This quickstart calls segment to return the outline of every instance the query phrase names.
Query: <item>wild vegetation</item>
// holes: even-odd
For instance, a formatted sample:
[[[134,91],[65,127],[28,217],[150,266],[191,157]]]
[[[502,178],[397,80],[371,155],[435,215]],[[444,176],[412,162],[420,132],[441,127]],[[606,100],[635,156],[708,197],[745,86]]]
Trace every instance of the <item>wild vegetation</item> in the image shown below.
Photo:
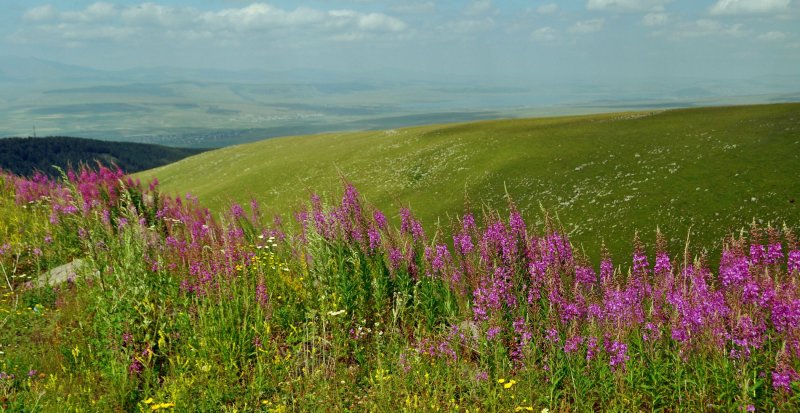
[[[132,173],[150,169],[180,160],[188,156],[199,154],[204,149],[175,148],[157,145],[123,142],[112,142],[99,140],[58,136],[34,138],[0,138],[0,169],[21,176],[31,177],[39,172],[52,177],[59,177],[59,170],[65,170],[71,167],[77,168],[80,164],[114,164],[128,173]]]
[[[599,267],[591,264],[555,219],[544,214],[539,225],[528,223],[510,199],[503,211],[469,207],[456,218],[438,228],[425,226],[408,207],[400,209],[398,226],[346,182],[340,197],[314,195],[289,217],[269,218],[256,200],[245,207],[234,203],[217,219],[192,196],[165,197],[156,181],[143,185],[115,170],[84,170],[59,179],[0,177],[0,264],[5,284],[0,317],[0,407],[13,411],[587,411],[698,411],[796,411],[800,406],[800,250],[792,228],[753,224],[747,231],[727,234],[719,265],[711,268],[701,246],[690,240],[677,250],[669,248],[666,234],[632,239],[632,256],[602,252]],[[43,283],[37,275],[72,261],[75,274],[59,284]]]
[[[541,207],[559,216],[569,238],[598,264],[603,243],[616,256],[632,254],[630,241],[638,231],[644,239],[655,240],[656,227],[661,229],[671,250],[681,250],[690,230],[692,243],[709,249],[709,257],[719,257],[724,236],[757,220],[779,226],[784,222],[800,222],[800,126],[800,104],[707,108],[530,119],[518,119],[388,130],[272,139],[263,142],[211,151],[137,176],[144,178],[158,177],[166,194],[192,193],[213,210],[221,213],[232,200],[243,204],[254,198],[270,211],[287,215],[313,191],[331,195],[337,192],[342,174],[379,207],[390,212],[389,221],[399,225],[399,208],[409,205],[428,228],[440,221],[445,232],[449,231],[447,221],[464,208],[465,199],[477,213],[484,206],[506,212],[506,196],[510,194],[525,219],[542,227]]]

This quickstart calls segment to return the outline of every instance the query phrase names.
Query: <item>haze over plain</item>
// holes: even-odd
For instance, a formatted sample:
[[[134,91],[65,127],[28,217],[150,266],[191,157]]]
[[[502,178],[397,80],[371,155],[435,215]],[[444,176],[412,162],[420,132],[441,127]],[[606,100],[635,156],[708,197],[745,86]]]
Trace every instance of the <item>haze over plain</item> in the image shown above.
[[[200,2],[158,0],[153,2],[11,1],[0,3],[0,136],[29,135],[35,125],[41,134],[78,134],[89,137],[195,146],[220,146],[272,136],[336,130],[385,128],[405,125],[500,117],[602,111],[614,109],[792,101],[798,99],[800,57],[799,4],[790,0],[744,0],[692,1],[647,0],[529,1],[417,1],[373,0],[288,2],[212,1]]]

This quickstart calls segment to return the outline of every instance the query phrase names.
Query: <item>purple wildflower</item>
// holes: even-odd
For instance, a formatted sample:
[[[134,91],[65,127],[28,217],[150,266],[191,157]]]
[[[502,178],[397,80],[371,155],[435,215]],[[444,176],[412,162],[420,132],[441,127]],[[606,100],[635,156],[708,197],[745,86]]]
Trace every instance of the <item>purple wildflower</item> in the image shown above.
[[[610,346],[606,348],[610,356],[609,364],[614,371],[618,368],[625,370],[625,364],[629,357],[627,353],[628,348],[626,344],[617,341],[613,341]]]
[[[377,209],[373,211],[373,218],[379,229],[384,230],[388,227],[388,223],[386,218],[384,214],[379,210],[377,210]]]
[[[772,381],[773,389],[780,391],[791,392],[791,383],[800,379],[800,375],[794,370],[790,367],[782,365],[772,372]]]
[[[498,326],[494,327],[492,327],[487,330],[486,335],[487,340],[491,341],[492,340],[502,331],[502,328]]]
[[[800,250],[795,249],[788,252],[787,269],[788,273],[791,274],[795,272],[800,272]]]
[[[256,302],[263,307],[267,305],[269,301],[269,295],[266,288],[265,284],[263,282],[259,282],[259,284],[257,285],[255,294]]]
[[[397,270],[400,269],[403,258],[403,254],[399,249],[395,248],[390,248],[388,256],[390,263],[390,265],[393,270]]]
[[[772,243],[767,246],[766,263],[772,265],[777,264],[783,259],[782,246],[780,242],[775,242],[777,243]]]

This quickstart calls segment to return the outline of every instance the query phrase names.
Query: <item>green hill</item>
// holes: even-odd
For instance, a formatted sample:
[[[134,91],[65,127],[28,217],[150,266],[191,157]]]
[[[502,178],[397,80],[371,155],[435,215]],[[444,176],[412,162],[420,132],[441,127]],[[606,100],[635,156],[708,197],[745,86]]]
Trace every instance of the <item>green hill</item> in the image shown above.
[[[754,218],[780,226],[784,221],[795,226],[800,222],[800,113],[800,103],[752,106],[722,107],[532,119],[516,119],[374,131],[280,138],[207,152],[142,174],[142,177],[157,176],[166,192],[190,192],[215,210],[233,200],[243,203],[256,197],[273,212],[288,213],[312,191],[338,195],[341,175],[354,183],[367,198],[396,218],[398,207],[409,205],[425,223],[441,222],[446,231],[449,217],[463,213],[466,198],[477,211],[482,203],[502,208],[506,191],[528,218],[541,218],[541,207],[557,214],[573,240],[597,258],[603,240],[615,256],[627,255],[636,229],[647,243],[652,243],[657,225],[666,234],[673,248],[683,245],[690,227],[703,229],[695,245],[712,245],[730,230],[748,226]]]
[[[94,164],[98,162],[108,165],[116,165],[124,171],[131,173],[153,168],[173,162],[203,152],[205,149],[177,148],[149,144],[105,141],[100,140],[58,136],[60,137],[24,138],[0,138],[0,169],[22,176],[30,176],[38,171],[50,176],[56,176],[60,174],[53,166],[66,170],[69,166],[76,167],[81,164]]]

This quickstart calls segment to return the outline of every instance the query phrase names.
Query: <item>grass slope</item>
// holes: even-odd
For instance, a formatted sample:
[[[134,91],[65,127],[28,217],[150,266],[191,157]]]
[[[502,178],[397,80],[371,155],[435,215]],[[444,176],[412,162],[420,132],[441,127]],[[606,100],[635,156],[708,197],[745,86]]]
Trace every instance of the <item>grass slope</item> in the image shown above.
[[[130,173],[136,172],[167,164],[204,151],[204,149],[184,148],[176,148],[149,144],[122,142],[116,142],[70,137],[53,137],[29,138],[8,138],[0,139],[0,170],[5,170],[20,176],[31,176],[38,171],[51,176],[57,176],[61,173],[53,165],[65,171],[70,166],[76,167],[81,164],[92,164],[99,162],[108,165],[113,164]]]
[[[208,152],[141,174],[145,177],[157,176],[166,192],[192,192],[215,210],[233,200],[244,203],[255,197],[281,214],[289,211],[311,191],[339,191],[341,175],[352,181],[367,198],[397,217],[397,207],[410,205],[417,216],[429,224],[439,220],[447,227],[448,217],[464,212],[465,198],[484,202],[493,207],[504,207],[506,190],[527,218],[541,218],[540,206],[558,214],[572,240],[583,246],[589,255],[596,258],[603,241],[615,256],[628,255],[635,230],[651,243],[657,225],[667,236],[673,249],[684,244],[689,228],[703,229],[691,242],[695,245],[712,245],[730,230],[748,226],[754,218],[777,225],[800,222],[800,144],[800,104],[708,108],[552,118],[491,121],[390,130],[280,138]]]

